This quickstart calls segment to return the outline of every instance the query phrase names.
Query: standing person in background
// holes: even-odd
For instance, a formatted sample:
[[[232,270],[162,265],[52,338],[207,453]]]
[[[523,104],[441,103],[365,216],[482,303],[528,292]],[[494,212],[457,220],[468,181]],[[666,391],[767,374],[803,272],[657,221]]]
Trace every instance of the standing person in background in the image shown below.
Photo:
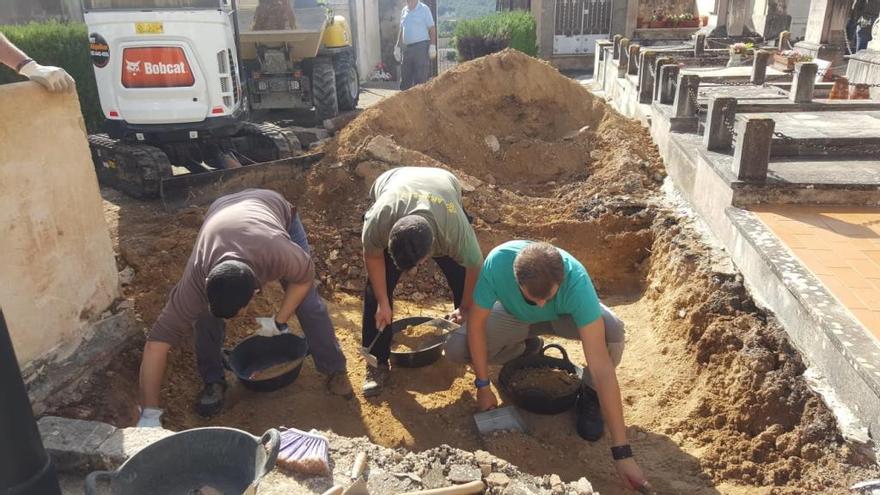
[[[418,0],[407,0],[401,14],[400,29],[398,39],[394,51],[395,60],[402,63],[400,90],[404,91],[416,85],[427,82],[431,75],[431,60],[435,60],[437,55],[437,36],[435,23],[430,8]]]
[[[76,86],[73,79],[64,69],[57,67],[40,65],[9,41],[4,35],[0,32],[0,62],[31,80],[40,84],[50,91],[55,92],[64,92],[72,89]]]

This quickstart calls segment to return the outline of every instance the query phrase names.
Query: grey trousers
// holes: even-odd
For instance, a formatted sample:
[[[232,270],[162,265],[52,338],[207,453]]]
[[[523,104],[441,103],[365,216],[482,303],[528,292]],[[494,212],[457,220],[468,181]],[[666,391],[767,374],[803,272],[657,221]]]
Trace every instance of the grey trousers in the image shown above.
[[[500,303],[496,302],[489,317],[486,327],[489,364],[503,364],[521,355],[525,349],[525,339],[541,335],[554,335],[569,339],[580,340],[579,330],[571,317],[567,315],[553,321],[529,324],[518,320],[506,311]],[[601,309],[605,327],[605,335],[606,345],[613,364],[616,368],[621,361],[625,345],[625,324],[603,303]],[[456,362],[469,363],[471,359],[467,339],[467,329],[466,324],[450,336],[446,346],[446,358]],[[591,386],[589,374],[585,373],[584,382]]]
[[[321,373],[327,374],[346,370],[346,359],[336,338],[334,328],[325,303],[317,292],[317,287],[313,285],[306,297],[295,312],[309,345],[309,352],[312,356],[317,370]],[[199,374],[206,384],[224,382],[224,375],[221,354],[225,336],[225,321],[206,312],[194,323],[195,335],[195,350]],[[297,214],[288,229],[292,240],[307,252],[311,252],[303,226]]]
[[[431,75],[430,58],[429,53],[430,41],[425,41],[406,45],[403,51],[403,56],[401,72],[401,80],[400,89],[403,91],[409,89],[413,86],[427,82]]]

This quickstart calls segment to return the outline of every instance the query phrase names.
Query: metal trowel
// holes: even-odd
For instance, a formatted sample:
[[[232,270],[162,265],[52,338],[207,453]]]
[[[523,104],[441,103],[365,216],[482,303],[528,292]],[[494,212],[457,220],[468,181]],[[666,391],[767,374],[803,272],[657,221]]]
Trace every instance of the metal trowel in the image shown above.
[[[474,414],[474,419],[479,433],[484,436],[495,431],[511,431],[526,432],[526,425],[515,406],[506,406]]]

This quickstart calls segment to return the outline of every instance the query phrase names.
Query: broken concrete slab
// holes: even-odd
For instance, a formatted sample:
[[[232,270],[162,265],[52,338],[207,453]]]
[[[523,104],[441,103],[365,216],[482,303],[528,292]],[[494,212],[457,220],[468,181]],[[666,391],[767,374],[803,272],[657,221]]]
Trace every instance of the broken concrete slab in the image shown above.
[[[98,453],[102,463],[102,469],[115,469],[132,456],[144,448],[156,442],[174,434],[174,432],[160,428],[144,428],[131,427],[117,430],[99,446]]]
[[[105,423],[48,416],[40,419],[37,424],[46,450],[58,472],[78,472],[82,473],[98,469],[106,469],[99,452],[100,446],[110,438],[117,430],[114,426]]]
[[[37,422],[46,449],[58,471],[64,473],[84,473],[95,470],[112,470],[117,468],[127,459],[147,446],[175,433],[161,428],[129,428],[119,429],[106,423],[65,418],[60,417],[46,416]]]

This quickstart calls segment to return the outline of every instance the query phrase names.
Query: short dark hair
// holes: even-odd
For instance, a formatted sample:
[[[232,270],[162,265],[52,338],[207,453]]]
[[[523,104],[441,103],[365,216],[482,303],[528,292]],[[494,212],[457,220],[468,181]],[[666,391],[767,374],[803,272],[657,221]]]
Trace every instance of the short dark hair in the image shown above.
[[[213,267],[209,273],[206,284],[207,297],[211,314],[218,318],[232,318],[250,302],[258,285],[254,272],[247,264],[240,261],[224,261]]]
[[[562,256],[557,248],[551,244],[544,242],[535,242],[528,245],[517,254],[514,260],[514,273],[518,284],[525,289],[531,296],[542,299],[550,296],[553,287],[561,284],[564,278],[564,266]]]
[[[426,219],[417,215],[407,215],[397,220],[390,231],[388,248],[389,253],[397,268],[401,271],[409,270],[430,253],[433,243],[434,235],[430,225]]]

